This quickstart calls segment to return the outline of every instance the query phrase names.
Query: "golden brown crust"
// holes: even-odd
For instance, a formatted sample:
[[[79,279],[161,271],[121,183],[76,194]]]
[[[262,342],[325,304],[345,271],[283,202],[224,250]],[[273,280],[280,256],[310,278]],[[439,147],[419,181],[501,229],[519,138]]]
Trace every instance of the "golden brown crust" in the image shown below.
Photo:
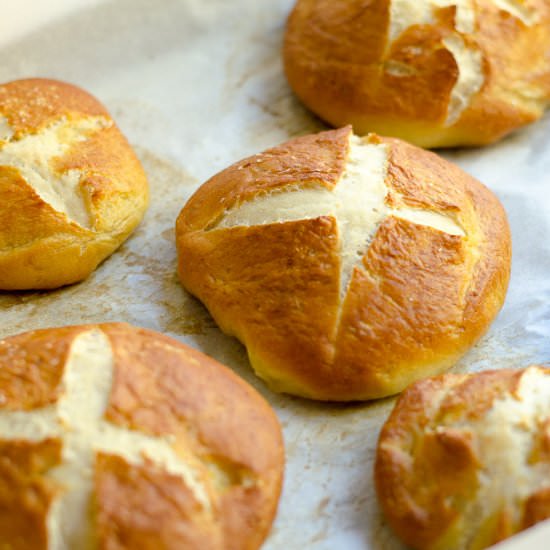
[[[35,132],[64,116],[77,117],[84,115],[109,117],[107,110],[92,96],[78,87],[55,80],[38,78],[32,78],[13,81],[0,86],[0,112],[8,121],[9,125],[13,128],[16,138]]]
[[[473,144],[480,143],[484,144],[497,140],[519,127],[538,119],[550,102],[550,65],[547,53],[550,49],[550,37],[548,30],[550,23],[550,2],[546,0],[529,0],[524,6],[539,15],[538,23],[529,27],[516,18],[499,9],[495,2],[484,0],[476,0],[476,8],[479,14],[475,39],[484,55],[486,83],[480,94],[473,98],[471,108],[466,111],[457,126],[464,133],[468,132]],[[475,139],[476,132],[479,136]]]
[[[541,418],[546,426],[550,414],[545,400],[539,410],[529,401],[535,397],[532,383],[527,390],[526,377],[536,377],[535,385],[541,384],[543,393],[549,387],[543,383],[550,374],[550,369],[533,367],[524,371],[504,370],[462,375],[449,374],[415,383],[402,394],[380,434],[374,474],[379,501],[389,523],[405,543],[416,549],[485,548],[550,516],[548,493],[549,456],[539,456],[536,464],[528,460],[545,429],[536,419]],[[505,470],[499,470],[499,461],[507,466]],[[518,453],[507,459],[505,453]],[[506,437],[517,438],[515,443]],[[491,455],[491,447],[498,449]]]
[[[284,49],[285,72],[292,88],[307,106],[332,125],[353,124],[356,133],[376,132],[402,138],[424,147],[438,147],[485,144],[499,139],[511,131],[540,117],[550,98],[550,65],[546,53],[550,48],[550,37],[547,31],[550,20],[550,3],[546,0],[531,0],[519,8],[538,15],[537,20],[528,25],[490,0],[473,0],[473,29],[462,29],[456,21],[458,8],[454,6],[439,8],[432,6],[433,22],[413,24],[389,40],[391,0],[333,2],[329,0],[298,0],[288,20]],[[460,73],[458,62],[443,41],[456,37],[481,56],[479,74],[482,78],[481,87],[470,99],[456,122],[447,121],[452,91],[458,81]]]
[[[310,386],[322,385],[326,378],[334,378],[332,359],[334,351],[334,325],[339,299],[339,252],[333,219],[319,219],[248,228],[243,227],[194,233],[178,233],[178,246],[181,254],[180,275],[186,288],[206,303],[211,313],[224,331],[237,337],[246,344],[250,359],[258,373],[275,387],[286,385],[297,385],[296,392],[308,395]]]
[[[201,548],[207,550],[218,550],[224,548],[223,540],[214,520],[196,499],[191,491],[179,478],[157,470],[153,466],[143,467],[133,466],[118,457],[100,455],[97,462],[96,473],[96,503],[98,507],[97,527],[100,547],[106,550],[125,550],[137,548],[145,550],[155,550],[159,548],[170,550]]]
[[[196,467],[204,470],[205,482],[212,484],[211,493],[220,499],[218,521],[224,521],[224,532],[220,536],[224,543],[220,548],[236,549],[255,548],[261,544],[275,516],[281,484],[282,444],[280,437],[273,437],[280,431],[277,420],[268,404],[254,390],[228,371],[220,376],[220,364],[190,348],[175,345],[173,340],[145,330],[130,332],[122,325],[106,325],[102,328],[112,342],[115,358],[116,374],[109,406],[105,416],[115,424],[132,429],[138,429],[157,436],[167,434],[177,435],[176,446],[191,450],[198,459]],[[209,480],[208,469],[219,470],[228,483],[222,490]],[[242,488],[246,477],[254,481],[249,488]],[[233,521],[225,523],[229,509],[232,510]],[[152,409],[147,403],[156,403]]]
[[[12,550],[47,550],[48,546],[47,530],[44,519],[57,493],[58,489],[52,481],[44,477],[47,471],[59,464],[61,460],[61,444],[59,440],[48,439],[41,442],[14,441],[0,440],[0,537],[4,546]]]
[[[0,289],[52,288],[80,281],[86,277],[127,238],[142,218],[148,202],[147,181],[142,168],[132,149],[103,106],[89,94],[70,84],[44,79],[27,79],[0,85],[0,113],[14,134],[3,142],[0,135],[0,154],[5,143],[22,143],[31,136],[40,136],[57,125],[64,124],[73,129],[95,120],[98,126],[85,131],[83,136],[71,142],[70,137],[58,136],[59,144],[68,148],[59,156],[54,156],[47,161],[51,179],[65,177],[69,174],[79,174],[77,191],[64,191],[69,199],[76,192],[89,216],[89,224],[81,224],[53,206],[25,178],[18,167],[0,164]],[[22,164],[33,162],[28,158],[20,158]]]
[[[351,132],[348,128],[299,139],[300,156],[294,155],[294,140],[276,148],[277,155],[284,151],[288,158],[258,174],[253,156],[217,175],[199,189],[182,210],[176,225],[180,277],[185,287],[205,303],[221,329],[245,342],[252,366],[275,389],[304,396],[330,400],[370,399],[398,392],[414,379],[446,369],[480,337],[501,307],[508,284],[511,251],[509,230],[505,214],[497,198],[478,182],[440,157],[397,140],[369,135],[368,142],[387,146],[388,160],[386,205],[397,210],[407,208],[439,212],[463,227],[467,236],[454,235],[390,215],[381,223],[359,269],[355,270],[344,302],[340,297],[340,239],[338,226],[332,216],[263,225],[216,227],[228,209],[282,185],[304,188],[314,184],[310,178],[302,179],[305,143],[309,148],[308,173],[314,173],[318,183],[332,189],[345,170]],[[274,156],[273,149],[257,156],[262,160]],[[295,157],[302,159],[294,171],[291,163]],[[315,172],[315,159],[323,158],[323,163]],[[254,165],[254,178],[246,169]],[[332,167],[327,160],[329,151],[333,159]]]
[[[183,231],[202,229],[211,225],[227,210],[239,202],[244,202],[258,194],[276,190],[291,184],[309,185],[318,184],[331,188],[335,185],[344,170],[350,132],[349,128],[342,128],[334,131],[303,136],[236,163],[205,183],[199,196],[195,195],[193,202],[187,205],[186,216],[178,220],[178,227]],[[221,197],[223,201],[217,201]]]
[[[387,185],[397,194],[390,197],[391,202],[417,208],[435,209],[457,219],[467,230],[467,239],[441,233],[405,222],[394,222],[397,231],[390,231],[386,236],[383,225],[365,263],[373,288],[372,293],[357,300],[355,312],[362,311],[362,321],[376,331],[382,328],[378,341],[388,343],[387,334],[397,329],[402,340],[392,349],[396,359],[394,369],[411,370],[416,358],[425,357],[419,364],[433,362],[434,367],[431,373],[423,369],[425,374],[434,374],[453,364],[481,335],[501,308],[508,284],[511,255],[509,228],[504,210],[491,192],[457,167],[434,154],[392,139],[381,140],[391,145]],[[433,265],[433,272],[418,271],[418,265]],[[410,262],[409,253],[412,249],[418,251],[417,261]],[[379,362],[382,377],[385,351],[382,347]],[[399,385],[403,387],[417,377],[411,371],[411,377]],[[387,315],[380,325],[376,322],[382,310]],[[384,293],[375,282],[382,282]],[[377,362],[370,355],[367,361]],[[421,291],[429,287],[430,293]],[[380,300],[387,301],[382,307]]]
[[[104,418],[113,426],[159,438],[166,436],[180,460],[193,470],[196,479],[204,487],[206,504],[182,477],[168,472],[146,458],[142,465],[130,464],[123,456],[101,452],[96,455],[94,503],[98,540],[101,548],[121,550],[135,548],[210,548],[218,550],[252,550],[258,548],[266,537],[274,517],[281,488],[284,459],[283,441],[276,417],[264,399],[228,369],[203,354],[160,334],[122,324],[104,324],[39,330],[8,338],[0,342],[0,388],[2,393],[1,410],[35,412],[57,405],[72,343],[77,336],[99,330],[108,337],[113,355],[113,381]],[[6,510],[6,521],[0,520],[0,540],[23,550],[47,547],[47,516],[63,479],[50,477],[52,467],[61,463],[62,439],[29,442],[5,438],[1,443],[0,478],[0,508]],[[30,523],[37,526],[31,534],[27,532]]]
[[[358,272],[349,289],[343,311],[338,337],[335,364],[345,366],[349,375],[340,380],[344,391],[352,391],[360,374],[362,386],[370,388],[373,396],[398,392],[412,381],[448,368],[469,346],[470,340],[461,332],[464,308],[464,297],[462,281],[469,278],[468,251],[461,237],[442,233],[431,228],[421,227],[406,221],[390,218],[383,223],[364,261],[364,272]],[[468,327],[468,331],[474,330],[478,327]]]
[[[182,425],[191,424],[196,438],[196,445],[212,454],[224,457],[259,474],[277,466],[279,449],[271,434],[278,429],[278,423],[268,403],[254,390],[225,368],[220,376],[220,364],[200,352],[178,343],[172,339],[144,329],[129,331],[126,325],[118,324],[102,325],[102,330],[108,335],[113,347],[116,374],[106,417],[115,424],[157,435],[178,433]],[[234,401],[231,410],[227,410],[227,395]],[[248,418],[247,429],[243,429],[242,418]],[[147,401],[156,403],[156,408],[150,409],[147,405]]]
[[[84,329],[80,327],[65,327],[56,329],[55,346],[51,346],[52,336],[50,329],[37,330],[10,337],[0,341],[0,406],[2,410],[29,410],[45,407],[54,403],[58,399],[63,368],[68,356],[73,339]]]

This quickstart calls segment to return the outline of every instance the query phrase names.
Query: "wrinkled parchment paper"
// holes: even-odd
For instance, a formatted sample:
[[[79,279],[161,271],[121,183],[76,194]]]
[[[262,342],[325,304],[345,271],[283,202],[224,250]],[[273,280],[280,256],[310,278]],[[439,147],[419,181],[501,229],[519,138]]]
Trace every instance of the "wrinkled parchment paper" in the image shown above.
[[[265,550],[299,549],[394,550],[402,548],[385,524],[376,503],[372,479],[373,460],[378,433],[395,400],[391,399],[360,405],[324,405],[272,393],[251,372],[243,346],[221,333],[202,305],[179,286],[175,273],[176,257],[173,232],[175,218],[188,197],[207,178],[234,161],[295,136],[323,129],[322,124],[303,109],[289,90],[282,73],[280,51],[283,26],[293,0],[103,0],[87,0],[68,14],[22,34],[0,34],[0,82],[31,76],[49,76],[82,85],[103,101],[136,149],[150,180],[152,204],[138,232],[85,282],[53,292],[0,293],[0,337],[34,328],[86,322],[124,321],[166,333],[201,350],[230,366],[258,389],[274,406],[284,427],[287,455],[286,481],[276,522]],[[486,337],[454,368],[458,371],[525,366],[534,362],[550,362],[550,176],[550,116],[497,145],[483,149],[443,153],[489,186],[502,200],[509,214],[514,240],[513,274],[506,305]]]

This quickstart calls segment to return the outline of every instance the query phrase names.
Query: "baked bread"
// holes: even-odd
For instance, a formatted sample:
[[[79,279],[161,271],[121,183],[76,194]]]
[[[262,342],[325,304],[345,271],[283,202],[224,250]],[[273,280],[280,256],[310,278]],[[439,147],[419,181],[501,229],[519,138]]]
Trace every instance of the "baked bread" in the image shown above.
[[[0,540],[3,548],[22,550],[157,549],[246,550],[259,548],[274,518],[281,486],[284,459],[281,433],[276,417],[262,397],[228,369],[208,357],[163,335],[122,324],[106,324],[39,330],[0,340]]]
[[[408,388],[399,399],[379,438],[375,469],[375,480],[379,500],[389,523],[406,544],[418,550],[481,550],[550,516],[550,369],[534,366],[524,370],[489,371],[473,374],[449,374],[421,381]]]
[[[147,182],[142,168],[132,149],[103,106],[89,94],[71,85],[50,80],[31,79],[11,82],[0,87],[0,290],[52,288],[83,280],[127,238],[142,218],[148,202]]]
[[[298,0],[288,22],[284,48],[284,64],[289,83],[301,100],[315,113],[334,126],[353,124],[356,133],[376,132],[401,138],[424,147],[442,147],[486,144],[499,139],[513,130],[539,118],[550,99],[550,0],[544,0],[361,0]]]
[[[508,283],[510,263],[510,237],[506,216],[498,200],[488,190],[457,167],[439,157],[398,140],[371,135],[360,139],[346,128],[298,138],[236,164],[213,177],[197,191],[179,215],[175,231],[179,257],[179,275],[184,286],[204,303],[222,330],[239,338],[246,346],[254,370],[275,390],[322,400],[364,400],[398,393],[412,381],[447,369],[484,332],[502,305]]]

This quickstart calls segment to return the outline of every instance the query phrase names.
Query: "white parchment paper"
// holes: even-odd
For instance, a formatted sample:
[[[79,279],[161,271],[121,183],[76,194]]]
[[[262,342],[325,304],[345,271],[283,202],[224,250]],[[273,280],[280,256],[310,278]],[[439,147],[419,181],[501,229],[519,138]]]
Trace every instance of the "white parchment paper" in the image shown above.
[[[202,305],[183,291],[175,275],[176,256],[173,234],[174,220],[188,197],[205,179],[234,161],[295,136],[323,129],[323,125],[303,109],[292,95],[282,74],[280,51],[283,26],[293,0],[103,0],[86,0],[63,16],[26,32],[0,33],[0,82],[31,76],[48,76],[83,86],[103,101],[137,150],[150,179],[152,202],[146,218],[134,236],[84,283],[56,291],[0,294],[0,337],[40,327],[89,322],[124,321],[164,332],[205,352],[228,365],[259,389],[274,406],[284,427],[287,455],[286,479],[277,521],[265,546],[267,550],[297,549],[394,550],[402,548],[387,528],[377,506],[372,480],[372,465],[378,433],[394,402],[390,399],[369,404],[341,406],[320,404],[271,393],[251,372],[244,349],[236,340],[222,335]],[[494,147],[443,153],[485,183],[501,198],[509,214],[514,240],[513,274],[506,305],[487,335],[454,369],[465,370],[524,366],[536,362],[550,362],[550,124],[548,117]]]

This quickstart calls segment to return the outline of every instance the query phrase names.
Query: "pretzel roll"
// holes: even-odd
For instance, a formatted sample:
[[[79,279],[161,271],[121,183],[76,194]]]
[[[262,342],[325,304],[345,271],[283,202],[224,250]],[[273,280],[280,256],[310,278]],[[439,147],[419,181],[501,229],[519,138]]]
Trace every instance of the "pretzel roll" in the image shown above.
[[[486,144],[499,139],[513,130],[539,118],[550,101],[550,3],[546,0],[362,0],[298,0],[288,22],[284,50],[285,69],[290,85],[305,104],[315,113],[334,126],[352,124],[357,133],[377,132],[401,138],[424,147],[443,147]]]
[[[398,140],[371,135],[360,139],[348,128],[298,138],[240,162],[218,174],[200,188],[180,213],[176,228],[180,278],[186,289],[203,301],[222,330],[239,338],[246,346],[254,370],[275,390],[322,400],[369,400],[398,392],[415,379],[446,370],[483,334],[502,305],[508,284],[510,264],[510,236],[506,216],[497,198],[487,189],[457,167],[439,157]]]
[[[415,383],[402,394],[380,434],[375,467],[375,479],[379,501],[391,526],[409,547],[418,550],[482,550],[550,516],[550,369],[534,366],[523,370],[503,370],[469,374],[449,374]]]
[[[106,324],[36,330],[0,341],[0,540],[5,548],[21,550],[164,549],[249,550],[258,549],[270,529],[279,497],[284,462],[282,436],[276,417],[264,399],[228,369],[208,357],[163,335],[122,324]]]
[[[76,282],[85,278],[128,237],[143,217],[148,201],[146,176],[134,152],[103,106],[89,94],[70,84],[45,79],[30,79],[11,82],[0,87],[0,289],[49,289]]]

